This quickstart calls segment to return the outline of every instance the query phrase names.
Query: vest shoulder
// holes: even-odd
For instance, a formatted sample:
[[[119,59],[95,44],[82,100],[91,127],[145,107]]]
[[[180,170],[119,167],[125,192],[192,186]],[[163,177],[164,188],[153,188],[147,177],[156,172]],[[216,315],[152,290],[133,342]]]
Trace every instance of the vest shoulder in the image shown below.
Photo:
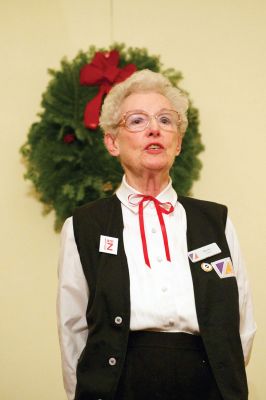
[[[216,202],[199,199],[194,198],[190,197],[182,196],[178,196],[178,202],[179,200],[181,204],[187,204],[195,207],[208,208],[228,208],[224,205]]]
[[[225,222],[227,218],[227,212],[228,214],[227,206],[224,205],[216,202],[203,200],[190,197],[180,196],[178,196],[178,201],[182,204],[186,211],[195,213],[199,213],[215,217],[221,218]]]
[[[87,215],[91,215],[100,214],[110,207],[115,206],[119,203],[119,201],[116,195],[113,195],[113,196],[105,198],[98,199],[94,201],[85,204],[79,207],[74,211],[73,216],[74,218],[79,217],[81,217]]]

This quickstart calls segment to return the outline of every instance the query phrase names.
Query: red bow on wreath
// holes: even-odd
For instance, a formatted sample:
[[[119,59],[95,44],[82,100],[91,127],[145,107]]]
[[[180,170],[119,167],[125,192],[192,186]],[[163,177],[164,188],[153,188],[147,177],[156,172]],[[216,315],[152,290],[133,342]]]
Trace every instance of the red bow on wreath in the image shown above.
[[[91,63],[84,66],[80,72],[80,83],[83,85],[99,85],[99,92],[92,100],[87,103],[84,114],[84,123],[87,128],[96,129],[99,123],[99,117],[103,96],[109,92],[114,84],[125,80],[137,70],[136,66],[133,64],[128,64],[122,69],[118,68],[117,66],[119,62],[119,51],[113,50],[110,52],[96,52],[94,57]]]

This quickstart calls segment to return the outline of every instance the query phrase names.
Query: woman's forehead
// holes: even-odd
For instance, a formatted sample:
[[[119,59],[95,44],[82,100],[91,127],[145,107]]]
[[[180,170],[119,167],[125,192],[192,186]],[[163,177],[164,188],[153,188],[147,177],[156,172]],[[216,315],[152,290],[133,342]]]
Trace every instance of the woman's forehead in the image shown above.
[[[171,109],[171,103],[166,97],[159,93],[155,92],[137,92],[131,94],[125,98],[121,105],[121,113],[123,114],[129,111],[134,110],[142,110],[153,114],[159,111],[164,108]]]

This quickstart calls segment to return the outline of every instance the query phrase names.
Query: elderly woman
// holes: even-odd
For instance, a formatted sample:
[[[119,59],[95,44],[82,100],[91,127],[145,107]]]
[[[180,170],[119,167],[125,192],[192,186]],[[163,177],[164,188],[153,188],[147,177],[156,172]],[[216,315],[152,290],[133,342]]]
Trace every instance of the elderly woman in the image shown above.
[[[124,176],[121,185],[112,197],[99,200],[81,207],[65,223],[62,233],[62,244],[59,271],[58,315],[64,382],[69,400],[237,400],[246,400],[248,396],[245,366],[249,358],[255,330],[250,293],[237,238],[225,206],[215,203],[177,196],[171,182],[170,170],[176,156],[180,154],[182,141],[187,125],[187,98],[162,75],[146,70],[135,73],[125,81],[115,86],[105,99],[100,120],[104,133],[104,143],[110,155],[118,158],[124,170]]]

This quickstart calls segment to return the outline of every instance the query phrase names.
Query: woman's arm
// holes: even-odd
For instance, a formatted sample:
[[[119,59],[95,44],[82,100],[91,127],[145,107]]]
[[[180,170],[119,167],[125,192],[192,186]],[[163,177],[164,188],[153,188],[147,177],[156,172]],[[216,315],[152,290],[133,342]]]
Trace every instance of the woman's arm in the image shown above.
[[[249,360],[252,348],[253,340],[255,335],[256,329],[256,324],[254,320],[252,298],[248,280],[244,261],[242,256],[241,251],[236,232],[230,219],[228,217],[225,232],[231,255],[238,286],[239,294],[240,325],[240,334],[244,356],[246,366]]]
[[[77,248],[74,236],[72,218],[68,218],[65,223],[62,230],[58,275],[59,280],[57,300],[57,315],[59,338],[60,344],[64,385],[67,394],[68,400],[74,400],[76,384],[76,368],[78,359],[85,345],[88,334],[88,329],[86,319],[86,310],[88,302],[88,286],[84,275]]]

